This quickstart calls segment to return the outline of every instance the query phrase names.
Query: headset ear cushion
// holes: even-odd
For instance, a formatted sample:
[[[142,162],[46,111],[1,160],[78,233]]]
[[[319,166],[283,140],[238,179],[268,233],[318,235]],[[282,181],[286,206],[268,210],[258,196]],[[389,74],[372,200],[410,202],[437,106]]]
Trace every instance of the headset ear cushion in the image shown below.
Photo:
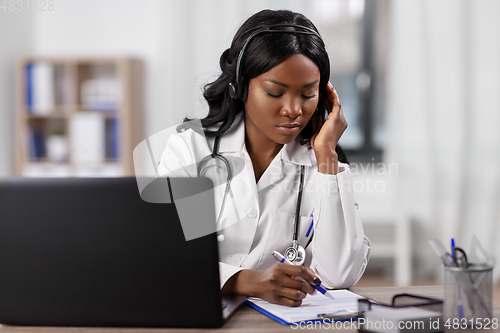
[[[228,88],[230,97],[233,99],[237,99],[238,98],[236,88],[233,83],[229,83]]]

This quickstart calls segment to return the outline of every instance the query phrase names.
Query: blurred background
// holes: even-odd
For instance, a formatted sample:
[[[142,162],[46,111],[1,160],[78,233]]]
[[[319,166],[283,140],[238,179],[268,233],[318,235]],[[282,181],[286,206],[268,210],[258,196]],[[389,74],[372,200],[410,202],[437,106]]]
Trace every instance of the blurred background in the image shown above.
[[[349,127],[340,141],[350,158],[356,196],[368,236],[372,241],[372,255],[367,274],[360,283],[398,285],[440,283],[441,264],[428,245],[427,238],[439,238],[448,248],[451,236],[467,250],[475,234],[491,255],[500,261],[500,93],[500,22],[497,18],[500,7],[498,0],[255,0],[251,1],[219,0],[106,0],[0,1],[0,176],[120,176],[133,174],[131,151],[144,138],[182,121],[185,116],[202,117],[208,111],[201,94],[203,85],[217,77],[219,56],[229,46],[233,35],[245,19],[264,8],[287,9],[303,13],[315,23],[326,43],[331,63],[331,81],[339,93]],[[498,267],[493,273],[496,284],[500,279]]]

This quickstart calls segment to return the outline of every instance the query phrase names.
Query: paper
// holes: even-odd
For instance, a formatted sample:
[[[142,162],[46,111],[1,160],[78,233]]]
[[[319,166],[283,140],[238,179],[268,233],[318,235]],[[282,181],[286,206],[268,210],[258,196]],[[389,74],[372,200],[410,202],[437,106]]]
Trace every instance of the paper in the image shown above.
[[[250,298],[246,301],[250,306],[274,319],[283,324],[290,324],[303,321],[312,320],[318,320],[318,314],[350,314],[358,311],[358,300],[362,297],[347,290],[336,290],[327,292],[336,299],[333,300],[317,292],[313,295],[308,295],[302,302],[301,306],[297,307],[289,307],[270,303],[258,298]]]

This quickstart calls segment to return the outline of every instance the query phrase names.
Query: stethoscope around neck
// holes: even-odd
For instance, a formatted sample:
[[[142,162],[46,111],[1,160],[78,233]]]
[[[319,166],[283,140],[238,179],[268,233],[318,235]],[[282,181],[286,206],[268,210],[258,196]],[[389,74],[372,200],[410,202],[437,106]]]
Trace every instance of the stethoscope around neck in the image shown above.
[[[219,226],[221,218],[223,214],[228,194],[232,197],[231,186],[231,182],[233,178],[233,174],[231,166],[228,160],[223,156],[218,153],[218,149],[220,141],[220,136],[216,136],[215,139],[212,153],[203,158],[198,165],[197,169],[198,177],[203,177],[207,172],[207,168],[216,167],[220,168],[220,166],[215,165],[209,166],[208,162],[215,159],[220,160],[226,169],[226,185],[220,210],[216,220],[216,225]],[[291,246],[285,250],[284,255],[289,261],[297,265],[302,265],[305,261],[306,253],[304,247],[298,244],[298,233],[300,222],[300,209],[302,198],[303,187],[305,170],[305,166],[301,164],[300,180],[297,200],[295,213],[294,230]]]
[[[296,207],[294,226],[294,231],[292,241],[292,245],[286,249],[284,256],[293,263],[298,265],[302,265],[305,260],[305,255],[306,255],[304,247],[298,244],[298,233],[300,221],[300,209],[302,197],[304,177],[304,172],[305,168],[304,165],[301,165],[300,181]]]

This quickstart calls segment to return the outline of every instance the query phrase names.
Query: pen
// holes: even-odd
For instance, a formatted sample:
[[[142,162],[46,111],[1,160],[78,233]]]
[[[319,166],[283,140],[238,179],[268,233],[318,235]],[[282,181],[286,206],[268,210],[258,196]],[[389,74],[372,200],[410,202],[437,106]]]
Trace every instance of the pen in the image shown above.
[[[290,261],[285,258],[282,254],[274,250],[272,254],[279,262],[284,263],[291,265],[293,265]],[[313,285],[311,284],[314,288],[322,294],[329,298],[334,299],[334,297],[327,293],[327,291],[323,286],[319,285]],[[303,280],[303,279],[299,277],[299,279]]]
[[[311,231],[313,227],[314,221],[313,214],[311,214],[311,221],[310,225],[306,234],[306,237],[309,237]]]
[[[447,252],[445,247],[443,243],[439,240],[437,239],[429,239],[428,241],[432,248],[435,252],[440,258],[445,266],[455,267],[458,266],[451,254]]]
[[[452,258],[456,259],[455,258],[454,251],[455,246],[455,242],[454,238],[451,238],[451,254]]]

